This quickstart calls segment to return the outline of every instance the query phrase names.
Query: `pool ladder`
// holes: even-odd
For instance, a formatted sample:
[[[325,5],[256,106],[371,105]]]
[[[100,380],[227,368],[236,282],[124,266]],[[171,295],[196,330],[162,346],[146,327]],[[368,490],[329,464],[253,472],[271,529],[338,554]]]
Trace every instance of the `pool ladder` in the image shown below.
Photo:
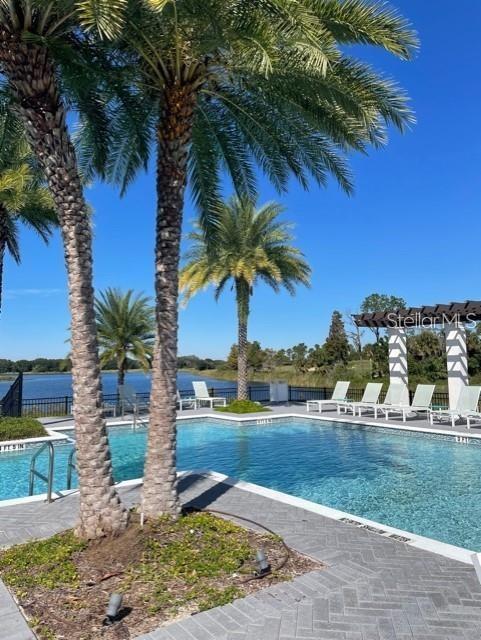
[[[29,481],[29,496],[32,496],[34,491],[35,478],[38,478],[47,484],[47,502],[51,503],[52,501],[54,470],[55,450],[52,442],[45,442],[37,451],[33,456],[30,464]],[[48,467],[47,476],[46,476],[36,469],[36,462],[40,455],[48,449]]]
[[[76,454],[76,450],[77,449],[73,448],[70,453],[68,458],[67,465],[67,479],[66,486],[67,490],[71,490],[72,486],[72,474],[76,469],[76,465],[74,461],[74,458]]]
[[[35,478],[38,478],[47,484],[47,502],[50,503],[52,502],[54,474],[55,448],[52,442],[45,442],[35,453],[32,457],[30,465],[29,478],[29,496],[33,496],[34,492]],[[76,468],[74,457],[76,454],[76,450],[74,446],[68,456],[67,465],[67,490],[71,490],[72,486],[72,475]],[[48,450],[48,470],[46,476],[36,468],[37,461],[43,452]],[[75,445],[75,441],[69,437],[69,443]]]
[[[136,410],[133,414],[133,419],[132,428],[135,430],[140,427],[148,428],[148,421],[140,417],[137,411]]]

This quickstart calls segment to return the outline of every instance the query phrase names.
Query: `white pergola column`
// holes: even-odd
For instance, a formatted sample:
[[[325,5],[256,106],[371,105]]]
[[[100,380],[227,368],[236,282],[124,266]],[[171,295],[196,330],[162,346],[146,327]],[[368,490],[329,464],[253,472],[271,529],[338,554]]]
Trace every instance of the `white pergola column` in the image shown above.
[[[407,336],[404,328],[396,327],[390,327],[388,331],[389,366],[390,380],[391,383],[404,383],[406,387],[405,396],[401,400],[402,404],[409,404],[408,377],[407,348]]]
[[[445,328],[447,363],[447,367],[449,398],[449,403],[451,410],[456,408],[459,395],[461,388],[469,384],[468,365],[466,338],[466,330],[464,325],[458,323],[446,324]]]

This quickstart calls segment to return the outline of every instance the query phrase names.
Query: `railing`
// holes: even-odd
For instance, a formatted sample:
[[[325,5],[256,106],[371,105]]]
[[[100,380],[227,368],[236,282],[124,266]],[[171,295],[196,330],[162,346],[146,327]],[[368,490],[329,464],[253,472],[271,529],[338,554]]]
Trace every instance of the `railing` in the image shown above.
[[[23,374],[19,373],[7,392],[0,402],[0,412],[2,416],[16,417],[20,417],[22,414],[23,379]]]
[[[34,495],[34,489],[35,477],[39,478],[47,484],[47,502],[52,503],[53,484],[54,474],[54,466],[55,450],[52,442],[45,442],[32,457],[30,465],[29,478],[29,496]],[[48,475],[46,476],[36,469],[36,464],[38,457],[46,450],[48,450]]]
[[[331,399],[334,389],[333,387],[303,387],[289,386],[289,402],[304,402],[308,400],[316,400]],[[440,391],[435,391],[432,400],[432,404],[436,406],[449,406],[449,396],[448,392]],[[348,395],[348,399],[357,402],[361,400],[364,392],[364,388],[349,388]],[[380,402],[384,401],[386,394],[387,388],[380,393]],[[409,390],[410,401],[411,403],[414,396],[414,390]]]
[[[22,405],[22,415],[37,417],[68,416],[72,414],[72,397],[68,396],[31,399],[24,399]],[[302,403],[308,400],[323,399],[331,399],[334,387],[321,387],[289,386],[289,402],[297,402]],[[270,402],[270,385],[251,385],[249,389],[249,398],[254,401],[261,402]],[[237,388],[233,386],[220,388],[214,387],[209,388],[209,395],[219,397],[224,397],[228,400],[236,399]],[[438,406],[449,406],[449,394],[444,391],[436,391],[433,396],[432,404]],[[107,394],[103,396],[104,406],[120,406],[120,399],[118,394]],[[349,388],[348,399],[354,401],[360,401],[364,392],[364,388]],[[150,394],[146,392],[140,392],[136,394],[138,400],[148,403]],[[189,389],[179,391],[182,398],[192,397],[193,393]],[[387,389],[383,389],[380,396],[380,402],[384,400]],[[410,402],[413,398],[414,391],[410,389]]]
[[[22,415],[36,418],[43,417],[68,416],[72,414],[73,398],[69,395],[57,397],[33,398],[24,399],[22,403]],[[268,402],[270,398],[270,389],[269,385],[258,386],[253,385],[249,387],[249,398],[254,401],[261,402]],[[211,396],[224,397],[228,400],[235,399],[237,394],[237,388],[234,386],[220,388],[212,387],[208,389]],[[103,397],[103,404],[105,407],[110,406],[120,407],[120,398],[118,394],[105,394]],[[150,397],[150,392],[137,392],[136,396],[138,400],[148,402]],[[193,396],[193,391],[187,390],[180,390],[180,395],[184,398]]]
[[[67,490],[71,490],[72,486],[72,477],[73,473],[76,469],[76,465],[74,461],[74,458],[76,454],[76,449],[72,448],[67,461]]]

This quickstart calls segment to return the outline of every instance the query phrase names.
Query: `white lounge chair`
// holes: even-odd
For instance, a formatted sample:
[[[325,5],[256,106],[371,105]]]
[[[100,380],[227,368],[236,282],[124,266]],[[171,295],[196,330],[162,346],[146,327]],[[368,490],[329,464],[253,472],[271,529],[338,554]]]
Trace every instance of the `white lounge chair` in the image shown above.
[[[432,397],[435,389],[435,385],[430,385],[418,384],[411,405],[406,405],[400,404],[396,406],[386,407],[380,407],[385,414],[387,420],[390,414],[401,414],[403,422],[406,422],[407,416],[410,414],[416,414],[424,413],[428,414],[431,410]]]
[[[216,405],[226,406],[226,398],[222,397],[210,397],[205,381],[193,381],[192,384],[194,389],[195,397],[198,406],[201,407],[206,404],[212,408]]]
[[[364,391],[361,401],[355,402],[346,401],[337,403],[337,413],[339,414],[343,408],[345,413],[351,409],[354,417],[357,407],[370,406],[377,403],[382,389],[382,383],[368,383]]]
[[[197,407],[197,399],[194,397],[189,397],[185,398],[181,397],[180,393],[177,389],[176,400],[177,404],[179,408],[180,411],[184,410],[184,408],[196,409]]]
[[[345,402],[347,398],[347,392],[351,382],[341,381],[337,381],[336,384],[330,399],[316,400],[308,400],[306,403],[306,408],[308,413],[311,409],[316,409],[321,413],[324,406],[329,405],[336,407],[338,402]]]
[[[478,412],[478,405],[481,392],[481,386],[464,386],[461,389],[456,407],[455,409],[446,409],[430,410],[430,420],[431,426],[434,422],[434,418],[440,421],[444,419],[449,419],[454,430],[456,421],[462,419],[470,420],[469,427],[471,426],[471,421]]]
[[[360,415],[361,417],[363,409],[373,411],[375,419],[377,419],[379,411],[384,411],[394,406],[400,406],[403,397],[409,397],[408,389],[404,383],[400,382],[394,382],[390,383],[384,400],[382,403],[373,403],[371,406],[365,405],[358,408],[359,417]]]
[[[126,409],[131,409],[132,413],[138,415],[143,410],[148,411],[149,407],[149,403],[144,400],[138,398],[134,388],[128,384],[120,385],[118,389],[122,414],[124,414]]]

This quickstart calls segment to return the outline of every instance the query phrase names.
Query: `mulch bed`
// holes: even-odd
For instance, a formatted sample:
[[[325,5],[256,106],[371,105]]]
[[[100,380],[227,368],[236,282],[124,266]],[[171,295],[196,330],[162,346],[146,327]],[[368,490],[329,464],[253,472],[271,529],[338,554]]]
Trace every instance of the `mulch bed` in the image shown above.
[[[287,553],[280,538],[270,535],[262,535],[207,513],[193,513],[174,521],[165,517],[141,527],[135,515],[128,529],[120,536],[88,544],[78,541],[70,531],[44,541],[33,542],[0,552],[0,575],[18,599],[35,631],[42,640],[127,640],[183,617],[230,602],[273,584],[320,568],[320,564],[291,550]],[[111,626],[103,626],[109,595],[115,592],[123,593],[123,602],[119,617]],[[273,572],[262,579],[255,579],[255,556],[258,548],[264,548]]]

